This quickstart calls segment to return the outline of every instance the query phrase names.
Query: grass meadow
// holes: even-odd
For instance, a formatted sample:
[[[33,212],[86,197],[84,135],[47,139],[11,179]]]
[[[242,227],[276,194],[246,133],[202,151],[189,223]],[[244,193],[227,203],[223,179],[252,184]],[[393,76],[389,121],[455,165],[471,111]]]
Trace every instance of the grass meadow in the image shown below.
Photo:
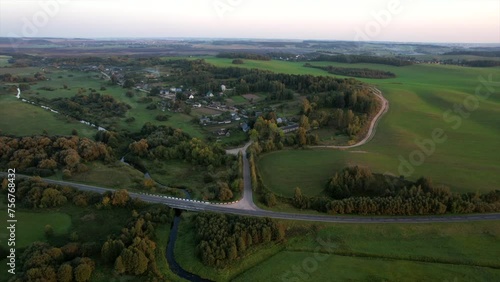
[[[89,169],[87,172],[76,173],[64,180],[73,182],[84,183],[89,185],[93,185],[117,189],[124,189],[133,190],[140,183],[144,180],[144,176],[141,172],[126,164],[117,161],[111,164],[104,164],[104,163],[95,161],[91,163],[86,164]],[[53,179],[63,180],[62,173],[59,173],[52,177]],[[110,177],[111,174],[114,177]]]
[[[236,277],[233,281],[495,281],[500,276],[500,270],[481,267],[432,263],[427,263],[386,259],[376,259],[357,257],[349,257],[327,254],[324,261],[313,261],[314,253],[299,251],[283,251],[272,257],[264,263]]]
[[[2,108],[0,111],[0,130],[2,134],[9,134],[17,136],[24,136],[41,134],[45,131],[50,135],[71,135],[73,129],[77,130],[79,136],[92,138],[98,130],[89,126],[82,124],[75,120],[59,115],[53,113],[37,106],[22,102],[13,95],[9,95],[4,93],[0,93],[0,104]]]

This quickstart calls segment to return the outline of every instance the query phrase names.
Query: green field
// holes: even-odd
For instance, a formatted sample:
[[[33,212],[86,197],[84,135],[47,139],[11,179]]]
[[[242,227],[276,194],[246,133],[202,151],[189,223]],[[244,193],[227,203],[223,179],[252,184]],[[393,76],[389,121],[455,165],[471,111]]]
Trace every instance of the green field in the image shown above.
[[[317,183],[325,183],[334,172],[346,166],[359,164],[369,166],[375,173],[389,173],[394,175],[407,174],[412,181],[422,176],[429,176],[437,183],[449,185],[455,191],[487,191],[499,188],[500,174],[495,173],[500,170],[500,154],[496,149],[500,136],[500,124],[497,117],[500,113],[500,97],[498,90],[499,86],[491,86],[496,91],[488,99],[479,101],[479,107],[469,111],[465,110],[469,117],[461,119],[460,125],[456,120],[448,120],[455,114],[449,114],[446,121],[442,115],[449,110],[454,110],[454,104],[460,104],[474,96],[476,87],[481,84],[479,77],[487,78],[492,75],[492,81],[499,80],[500,68],[471,68],[441,65],[417,65],[401,67],[367,64],[357,64],[353,65],[319,61],[317,65],[333,65],[343,67],[363,67],[390,71],[396,74],[398,78],[381,80],[367,79],[360,80],[376,85],[390,102],[389,112],[380,121],[375,137],[367,144],[351,151],[365,151],[365,154],[352,153],[347,158],[345,152],[333,150],[329,151],[307,152],[321,158],[306,157],[307,163],[295,159],[305,157],[302,153],[291,151],[280,152],[265,156],[259,161],[266,185],[279,193],[300,186],[317,193],[323,188]],[[300,62],[266,61],[255,61],[247,60],[243,67],[258,68],[284,73],[299,74],[330,75],[322,70],[306,68]],[[423,163],[419,163],[418,154],[422,153],[416,142],[432,138],[432,131],[437,128],[443,130],[446,135],[446,141],[435,145],[434,153],[424,155]],[[207,61],[219,66],[231,66],[231,59],[207,58]],[[400,166],[400,158],[409,160],[411,154],[417,161],[412,165],[413,171]],[[321,178],[314,181],[317,186],[311,187],[311,180],[295,175],[314,175]],[[278,162],[269,160],[274,157],[284,160],[290,160],[289,165],[276,166]],[[298,179],[291,186],[289,179]],[[314,171],[319,166],[322,172]],[[275,169],[282,173],[271,173]]]
[[[133,188],[144,180],[144,176],[141,172],[126,164],[117,161],[115,163],[106,165],[99,162],[95,162],[86,164],[90,171],[73,174],[71,177],[63,180],[74,182],[84,183],[86,184],[118,189],[129,189]],[[62,174],[57,174],[54,179],[62,180]],[[114,177],[110,177],[111,174]]]
[[[238,95],[239,96],[234,96],[230,97],[230,101],[231,99],[232,104],[243,104],[248,103],[248,100],[243,97]]]
[[[16,99],[14,95],[0,95],[0,104],[2,108],[0,112],[0,129],[2,134],[10,134],[18,136],[24,136],[41,134],[45,131],[50,135],[71,135],[73,129],[77,130],[79,136],[93,138],[97,131],[96,129],[60,115],[58,115],[34,105],[28,104]]]
[[[496,281],[500,274],[500,263],[498,259],[500,232],[500,224],[493,222],[418,224],[342,224],[308,223],[293,221],[283,221],[287,226],[287,241],[278,245],[259,247],[246,256],[235,261],[233,266],[221,270],[217,270],[204,266],[196,256],[194,228],[189,220],[191,214],[187,214],[181,224],[175,252],[177,261],[187,270],[217,281],[281,281],[287,271],[293,272],[295,265],[308,276],[298,281],[330,281],[335,277],[335,281],[446,281],[454,281],[455,277],[469,281]],[[312,268],[317,262],[317,268],[309,273],[302,268],[303,263]],[[314,257],[322,257],[313,262]]]
[[[170,187],[185,188],[194,192],[193,197],[198,198],[200,197],[199,193],[204,189],[203,175],[206,171],[204,168],[191,166],[193,165],[191,163],[174,160],[172,161],[146,161],[145,164],[152,178],[162,184]]]
[[[34,212],[23,210],[19,210],[19,203],[16,207],[16,217],[17,221],[16,226],[16,255],[18,258],[21,254],[21,250],[25,248],[32,243],[36,241],[47,241],[44,231],[44,227],[48,224],[52,226],[54,231],[54,236],[63,236],[68,233],[73,224],[71,218],[68,214],[61,212],[54,212],[46,213]],[[4,250],[10,248],[7,244],[9,236],[8,230],[4,227],[0,229],[0,247]],[[7,205],[2,198],[0,202],[0,213],[2,214],[1,219],[3,223],[6,223],[7,217]],[[1,277],[6,277],[7,271],[7,260],[3,256],[0,261],[0,271],[3,273]],[[0,279],[0,281],[4,281],[4,279]],[[1,226],[7,226],[7,224],[3,225]]]
[[[318,262],[313,261],[314,254],[310,252],[294,252],[284,251],[274,256],[262,264],[248,271],[237,277],[232,281],[368,281],[465,281],[495,281],[500,276],[500,270],[488,268],[441,264],[379,259],[375,260],[369,258],[347,257],[332,255],[328,256],[324,261]],[[293,273],[297,268],[299,273]],[[305,261],[305,267],[301,266]]]
[[[38,241],[46,241],[44,230],[45,225],[50,224],[53,228],[55,236],[61,236],[67,233],[71,226],[72,225],[71,218],[68,214],[59,212],[43,213],[22,210],[16,212],[16,217],[17,221],[16,228],[16,234],[19,234],[16,238],[16,247],[20,249],[24,248],[33,242]],[[8,236],[7,229],[2,228],[0,232],[0,244],[2,248],[7,247],[7,240]],[[0,211],[2,214],[2,221],[6,223],[7,217],[7,205],[1,200],[0,207]]]

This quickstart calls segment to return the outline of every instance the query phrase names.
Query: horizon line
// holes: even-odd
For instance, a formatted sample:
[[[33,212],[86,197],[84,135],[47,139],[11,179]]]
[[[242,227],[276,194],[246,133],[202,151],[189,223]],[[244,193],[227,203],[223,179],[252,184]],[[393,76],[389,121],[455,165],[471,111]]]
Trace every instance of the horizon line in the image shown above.
[[[429,41],[419,41],[375,40],[356,40],[334,39],[315,39],[293,38],[262,38],[254,37],[256,38],[248,37],[195,37],[191,36],[181,37],[173,37],[163,36],[145,37],[135,36],[127,37],[123,36],[117,37],[107,37],[103,36],[93,37],[76,37],[54,36],[45,36],[23,37],[0,36],[0,38],[12,39],[76,39],[97,40],[101,40],[105,39],[112,40],[139,39],[173,39],[180,40],[178,39],[203,40],[239,40],[243,41],[258,40],[264,40],[277,42],[309,41],[343,42],[373,43],[387,43],[410,44],[466,44],[471,45],[475,44],[484,45],[496,45],[500,46],[500,42],[456,42],[447,41],[449,42]]]

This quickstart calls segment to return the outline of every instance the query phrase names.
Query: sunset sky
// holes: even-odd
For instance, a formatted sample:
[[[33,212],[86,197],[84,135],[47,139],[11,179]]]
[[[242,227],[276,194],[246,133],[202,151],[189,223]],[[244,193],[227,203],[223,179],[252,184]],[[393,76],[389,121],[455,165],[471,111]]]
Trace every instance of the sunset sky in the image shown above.
[[[54,0],[48,1],[0,0],[0,36],[40,37],[179,37],[307,39],[394,41],[415,42],[449,42],[500,43],[500,0],[359,0],[343,1],[321,0],[132,0]]]

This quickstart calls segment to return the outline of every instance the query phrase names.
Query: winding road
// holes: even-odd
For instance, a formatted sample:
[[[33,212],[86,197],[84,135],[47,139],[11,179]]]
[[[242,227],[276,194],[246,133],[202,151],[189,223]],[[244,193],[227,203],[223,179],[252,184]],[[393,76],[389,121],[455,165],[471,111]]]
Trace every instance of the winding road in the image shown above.
[[[370,141],[373,137],[375,135],[376,129],[381,117],[388,111],[389,107],[389,103],[387,99],[383,96],[381,91],[374,87],[370,87],[370,89],[374,95],[378,97],[381,101],[382,106],[378,113],[374,117],[370,124],[367,134],[364,139],[360,140],[358,143],[351,145],[346,146],[328,145],[322,145],[312,146],[310,147],[317,148],[343,149],[348,149],[358,147],[363,145]]]
[[[164,204],[174,208],[191,211],[206,211],[247,216],[266,217],[278,219],[299,220],[314,222],[357,223],[419,223],[442,222],[461,222],[495,220],[500,220],[500,213],[480,214],[449,215],[429,216],[395,216],[391,217],[385,216],[338,216],[311,214],[304,214],[288,213],[264,210],[256,206],[253,201],[249,162],[245,152],[252,142],[248,142],[244,147],[228,150],[227,153],[236,155],[242,152],[243,156],[244,184],[244,191],[243,196],[238,202],[227,204],[219,204],[202,201],[178,198],[151,194],[129,192],[130,196],[134,198],[138,198],[146,202]],[[347,149],[363,145],[372,138],[377,124],[380,118],[388,109],[388,103],[381,93],[378,89],[373,88],[374,92],[383,102],[381,109],[374,118],[369,129],[366,137],[356,144],[349,146],[322,146],[326,148]],[[80,190],[100,193],[104,193],[108,191],[115,191],[115,189],[101,187],[69,182],[42,178],[42,180],[48,183],[72,187]],[[18,173],[17,178],[29,178],[29,176],[19,175]],[[0,176],[6,176],[6,172],[0,172]]]

